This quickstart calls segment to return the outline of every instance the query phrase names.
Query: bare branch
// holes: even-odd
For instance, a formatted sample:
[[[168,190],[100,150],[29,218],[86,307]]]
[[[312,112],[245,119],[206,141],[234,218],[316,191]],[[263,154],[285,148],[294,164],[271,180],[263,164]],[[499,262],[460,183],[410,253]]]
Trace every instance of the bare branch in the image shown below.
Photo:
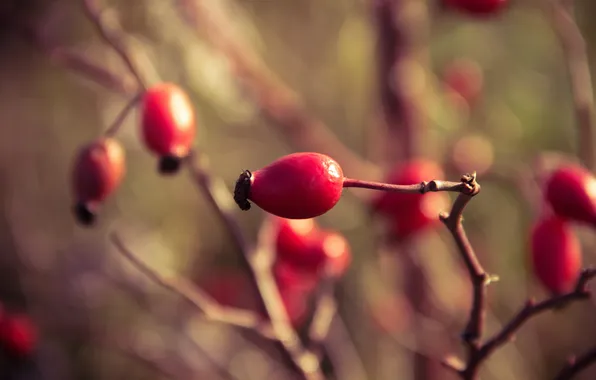
[[[173,278],[165,278],[150,267],[140,259],[130,250],[126,246],[117,233],[113,232],[110,237],[118,251],[122,255],[141,272],[154,282],[165,289],[173,292],[188,301],[199,309],[208,320],[227,324],[246,329],[253,330],[266,337],[272,338],[272,334],[266,322],[262,321],[255,313],[243,310],[226,307],[220,305],[207,294],[197,287],[185,280]]]
[[[308,344],[315,352],[317,347],[321,347],[327,337],[330,328],[337,311],[337,304],[334,295],[335,285],[332,280],[325,278],[321,287],[317,299],[313,318],[310,324],[308,334]]]
[[[144,92],[140,92],[127,102],[123,108],[116,117],[110,126],[105,130],[104,135],[110,137],[111,137],[117,134],[127,117],[133,109],[139,102],[144,94]]]
[[[577,126],[578,148],[579,156],[588,169],[593,170],[595,162],[594,151],[594,101],[591,74],[585,41],[573,16],[574,8],[573,2],[564,0],[547,0],[551,16],[553,29],[557,36],[564,53],[564,57],[568,72]]]
[[[596,346],[577,358],[571,358],[566,366],[563,368],[561,370],[554,380],[571,380],[576,375],[583,370],[595,363],[596,363]]]
[[[250,244],[244,235],[233,213],[236,208],[233,200],[233,196],[221,179],[211,175],[207,156],[201,152],[194,151],[188,157],[191,174],[197,186],[206,197],[230,232],[236,245],[239,249],[244,265],[249,272],[260,297],[260,302],[266,311],[269,318],[275,339],[281,344],[283,351],[306,380],[320,380],[324,379],[318,358],[301,344],[298,334],[291,325],[282,299],[271,269],[273,255],[272,246],[272,232],[270,223],[264,223],[259,234],[259,240],[256,246]]]
[[[391,184],[387,183],[370,181],[366,181],[349,178],[345,178],[343,184],[343,188],[362,188],[389,192],[408,193],[413,193],[424,194],[430,192],[447,192],[468,193],[470,185],[464,181],[454,182],[450,181],[434,180],[427,182],[421,182],[420,184],[404,185]]]
[[[126,47],[121,34],[119,30],[109,25],[104,19],[105,10],[101,9],[100,4],[100,0],[83,0],[85,13],[89,19],[93,24],[102,38],[108,45],[112,47],[126,65],[129,71],[135,78],[142,89],[146,89],[146,84],[139,70],[130,53]]]
[[[60,47],[52,48],[47,47],[44,51],[48,54],[50,58],[53,62],[73,71],[102,86],[110,90],[121,94],[128,95],[134,92],[136,87],[133,79],[129,76],[121,76],[100,65],[87,56],[82,52]]]
[[[552,310],[558,309],[567,305],[572,302],[588,299],[591,295],[587,288],[587,284],[592,278],[596,277],[596,269],[586,269],[582,271],[575,288],[571,292],[564,294],[555,296],[538,303],[532,300],[527,301],[526,303],[512,319],[493,337],[488,340],[481,348],[476,361],[482,361],[500,346],[510,341],[518,330],[531,318],[541,313]]]

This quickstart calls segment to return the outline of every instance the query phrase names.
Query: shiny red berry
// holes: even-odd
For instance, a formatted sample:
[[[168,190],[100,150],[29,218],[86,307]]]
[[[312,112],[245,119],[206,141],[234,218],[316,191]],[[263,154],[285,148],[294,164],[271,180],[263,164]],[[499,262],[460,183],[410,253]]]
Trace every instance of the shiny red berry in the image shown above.
[[[586,169],[578,165],[572,164],[565,164],[554,171],[547,180],[545,186],[545,195],[547,200],[556,214],[565,218],[594,225],[596,224],[596,177]]]
[[[121,182],[125,172],[125,155],[124,150],[118,141],[110,138],[102,138],[83,147],[79,152],[76,158],[72,174],[72,182],[74,195],[76,203],[75,212],[78,221],[85,225],[91,225],[95,220],[95,213],[98,206],[109,196],[114,192]]]
[[[234,199],[241,209],[246,210],[250,209],[249,199],[264,210],[274,215],[290,219],[307,219],[321,215],[332,209],[339,200],[343,189],[343,172],[339,164],[331,158],[325,155],[317,153],[296,153],[282,157],[269,165],[252,173],[248,170],[242,173],[237,181],[235,190]]]
[[[552,216],[547,218],[540,220],[533,226],[531,233],[531,258],[533,270],[535,275],[542,284],[552,293],[558,294],[570,291],[573,287],[579,275],[582,261],[580,243],[576,236],[567,223],[562,219]]]
[[[35,348],[37,343],[37,331],[31,320],[26,315],[6,315],[0,322],[0,344],[9,354],[20,357],[24,357],[30,355]]]
[[[448,206],[448,196],[443,192],[432,192],[421,194],[383,192],[373,202],[373,210],[384,216],[388,221],[390,229],[396,238],[401,239],[408,238],[435,225],[439,222],[438,214]],[[388,183],[404,185],[416,184],[435,179],[440,179],[444,177],[443,171],[439,165],[433,161],[422,159],[417,159],[405,163],[395,168],[389,175],[387,181]]]
[[[508,5],[509,0],[443,0],[445,5],[454,9],[471,15],[482,16],[492,15],[504,9],[506,5]]]
[[[162,83],[148,89],[143,98],[142,105],[142,118],[141,122],[142,134],[145,144],[152,152],[160,157],[160,173],[174,173],[179,169],[181,160],[189,154],[196,132],[196,122],[194,108],[187,94],[179,87],[171,83]]]

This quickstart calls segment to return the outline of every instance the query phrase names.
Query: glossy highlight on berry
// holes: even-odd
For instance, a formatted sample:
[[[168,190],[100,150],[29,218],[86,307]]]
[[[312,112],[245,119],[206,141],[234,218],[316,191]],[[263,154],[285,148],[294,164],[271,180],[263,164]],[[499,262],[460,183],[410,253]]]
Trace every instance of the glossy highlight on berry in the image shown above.
[[[343,172],[339,164],[330,157],[319,153],[305,152],[291,154],[283,157],[263,168],[252,172],[248,170],[243,171],[236,183],[234,194],[235,201],[242,210],[250,210],[250,200],[265,211],[277,216],[289,219],[307,219],[322,215],[334,207],[339,200],[343,190]]]

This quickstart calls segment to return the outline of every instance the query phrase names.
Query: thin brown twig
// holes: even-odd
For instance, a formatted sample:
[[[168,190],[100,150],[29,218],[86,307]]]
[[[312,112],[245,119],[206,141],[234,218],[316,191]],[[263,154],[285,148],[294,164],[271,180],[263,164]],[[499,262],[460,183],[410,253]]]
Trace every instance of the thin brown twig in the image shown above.
[[[203,0],[183,0],[178,2],[180,16],[202,37],[207,38],[216,49],[228,59],[236,78],[250,94],[267,119],[277,126],[283,137],[297,150],[319,151],[330,155],[340,161],[346,172],[355,177],[372,179],[380,178],[380,171],[375,165],[364,160],[343,144],[324,123],[309,113],[298,95],[275,76],[240,37],[232,33],[234,29],[224,11],[218,12],[212,2]]]
[[[473,380],[477,378],[480,367],[498,348],[512,340],[519,329],[527,322],[534,317],[542,313],[564,307],[573,302],[589,299],[591,294],[587,286],[589,281],[596,277],[596,269],[584,269],[581,273],[574,289],[567,293],[554,296],[538,303],[531,299],[496,333],[484,343],[481,345],[476,342],[472,347],[471,354],[468,358],[467,362],[463,368],[452,366],[448,367],[460,375],[463,380]],[[576,367],[572,364],[564,368],[559,376],[569,376],[556,379],[568,379],[596,359],[588,356],[582,359]]]
[[[453,192],[460,193],[468,191],[469,185],[465,182],[459,181],[459,182],[435,180],[421,182],[420,184],[404,185],[391,184],[382,182],[366,181],[349,178],[344,178],[343,185],[344,188],[362,188],[389,192],[408,193],[415,193],[424,194],[430,192]]]
[[[462,176],[461,181],[463,188],[453,204],[450,213],[440,213],[440,218],[449,230],[452,235],[467,269],[473,286],[473,298],[470,313],[467,324],[462,335],[462,339],[466,345],[468,350],[468,361],[472,361],[476,357],[479,346],[479,340],[483,334],[486,309],[486,288],[491,277],[485,271],[479,261],[467,237],[462,223],[464,210],[469,201],[480,192],[480,186],[476,181],[476,173],[468,174]],[[470,375],[467,379],[475,379],[476,373]]]
[[[132,93],[136,90],[135,81],[129,76],[123,76],[111,71],[107,68],[100,65],[81,52],[70,49],[60,47],[52,48],[44,48],[51,61],[73,71],[94,82],[110,90],[124,95],[128,95]]]
[[[594,170],[595,161],[594,152],[594,100],[591,74],[585,41],[573,15],[574,11],[574,2],[567,0],[547,0],[551,16],[553,29],[560,41],[568,73],[577,126],[578,148],[579,157],[589,170]]]
[[[596,347],[592,347],[589,351],[576,358],[574,357],[569,359],[569,361],[566,366],[561,369],[561,370],[553,380],[571,380],[576,375],[583,370],[592,365],[596,362]]]
[[[541,302],[537,303],[533,300],[529,300],[507,324],[496,334],[482,345],[474,361],[468,364],[469,367],[477,366],[486,358],[500,346],[510,341],[518,330],[531,318],[543,312],[560,308],[566,306],[571,302],[588,299],[590,296],[590,292],[587,287],[588,282],[596,276],[596,269],[585,269],[581,273],[574,289],[570,292],[565,294],[554,296]]]
[[[332,279],[324,279],[320,289],[313,317],[308,330],[308,342],[310,347],[315,351],[318,351],[314,348],[322,346],[329,333],[330,328],[334,318],[336,317],[337,309],[337,305],[334,294],[335,285]]]
[[[440,218],[450,231],[453,237],[468,271],[473,284],[474,289],[473,302],[468,323],[463,334],[463,338],[467,345],[474,346],[482,335],[484,324],[485,294],[485,290],[489,277],[481,265],[468,239],[462,224],[464,208],[472,198],[480,192],[480,186],[476,181],[476,173],[463,175],[461,179],[462,189],[455,201],[449,213],[441,213]]]
[[[71,48],[52,46],[36,25],[25,25],[20,28],[22,37],[42,52],[47,55],[52,62],[80,74],[84,77],[110,90],[123,95],[128,95],[137,90],[133,79],[128,76],[123,76],[112,71],[94,61],[84,53]]]
[[[282,347],[284,352],[299,372],[306,380],[320,380],[324,379],[318,358],[303,346],[297,333],[291,325],[275,280],[271,268],[273,258],[271,225],[266,222],[261,228],[256,246],[248,242],[238,224],[233,212],[236,208],[233,202],[233,197],[223,181],[211,175],[208,158],[202,151],[192,151],[188,158],[192,176],[197,186],[207,198],[232,235],[234,242],[239,249],[244,265],[249,272],[260,297],[260,303],[265,309],[271,323],[273,334]]]
[[[85,13],[96,29],[106,44],[113,48],[113,49],[123,61],[129,71],[135,78],[140,88],[145,89],[147,87],[139,69],[125,45],[120,31],[113,27],[108,25],[103,18],[105,10],[100,7],[100,0],[83,0],[83,2]]]
[[[200,289],[183,279],[177,278],[166,278],[150,267],[143,261],[136,256],[125,244],[117,232],[112,232],[110,238],[120,254],[124,257],[140,271],[155,283],[167,290],[171,291],[185,299],[197,308],[209,320],[255,331],[266,337],[272,338],[272,334],[267,324],[263,321],[253,312],[221,306],[207,294]]]
[[[143,96],[144,92],[140,92],[137,94],[127,102],[123,108],[118,114],[115,119],[109,127],[105,130],[104,135],[108,137],[114,137],[120,129],[127,117],[131,112],[134,107],[136,106]]]

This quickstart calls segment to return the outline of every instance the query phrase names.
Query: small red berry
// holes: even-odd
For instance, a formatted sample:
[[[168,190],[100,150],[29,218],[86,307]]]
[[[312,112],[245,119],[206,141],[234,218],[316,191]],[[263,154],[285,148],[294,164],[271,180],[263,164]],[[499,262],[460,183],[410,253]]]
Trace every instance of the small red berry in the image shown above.
[[[464,59],[460,59],[454,61],[447,65],[442,75],[442,81],[447,90],[456,94],[469,105],[473,105],[480,97],[483,85],[483,77],[482,70],[476,62]]]
[[[307,319],[309,308],[308,302],[311,294],[310,292],[305,292],[299,288],[280,288],[280,295],[287,314],[291,325],[295,328],[301,327]]]
[[[160,173],[174,173],[179,169],[181,160],[189,154],[196,132],[196,124],[194,108],[187,94],[177,85],[170,83],[162,83],[148,89],[143,98],[142,107],[142,119],[141,124],[144,141],[148,149],[160,157]]]
[[[339,164],[331,158],[325,155],[317,153],[295,153],[283,157],[263,168],[251,173],[247,170],[241,174],[236,183],[234,198],[239,207],[244,210],[250,209],[249,199],[264,210],[274,215],[290,219],[307,219],[321,215],[332,209],[339,200],[343,189],[343,172]]]
[[[545,185],[546,189],[545,194],[547,200],[556,214],[562,217],[591,224],[596,224],[596,179],[593,174],[586,169],[578,165],[572,164],[565,164],[554,171],[547,180]]]
[[[95,210],[107,197],[111,195],[120,184],[125,172],[125,155],[124,150],[118,141],[110,138],[102,138],[83,147],[79,152],[76,158],[72,174],[72,181],[74,196],[76,200],[75,213],[78,221],[85,225],[91,225],[95,220]]]
[[[452,8],[471,15],[481,16],[485,16],[494,14],[501,10],[508,4],[509,0],[443,0],[445,5]]]
[[[570,291],[573,287],[578,277],[581,267],[581,250],[579,241],[567,223],[554,215],[545,219],[539,220],[534,226],[531,232],[531,256],[534,273],[543,285],[554,294],[558,294]]]
[[[313,248],[321,253],[325,258],[324,274],[333,278],[339,278],[343,276],[351,263],[352,258],[349,244],[344,236],[336,232],[328,231],[324,231],[320,236],[319,242],[316,247]]]
[[[388,219],[391,230],[397,238],[404,239],[433,226],[439,222],[439,213],[447,206],[448,196],[440,192],[432,192],[420,194],[384,192],[373,201],[373,210],[379,213]],[[387,182],[394,184],[405,185],[415,184],[444,177],[442,169],[438,164],[432,161],[423,159],[416,159],[399,166],[389,174]]]
[[[276,255],[277,260],[285,262],[297,267],[308,268],[318,268],[324,260],[324,257],[319,255],[311,249],[312,244],[317,242],[317,238],[320,231],[314,219],[288,219],[276,217],[274,220],[276,231],[275,241]]]
[[[319,282],[318,273],[306,270],[305,268],[296,267],[290,263],[279,260],[274,263],[273,270],[274,275],[277,284],[280,289],[285,288],[301,289],[305,292],[309,292],[315,289]]]
[[[9,353],[14,356],[23,357],[30,355],[35,348],[37,343],[37,332],[35,327],[31,320],[26,315],[6,315],[0,322],[0,345]]]
[[[351,251],[346,238],[337,232],[320,230],[313,219],[291,220],[293,219],[275,218],[277,231],[276,238],[276,266],[280,266],[278,270],[286,282],[302,282],[308,287],[317,279],[319,274],[325,274],[335,278],[342,277],[351,262]]]

